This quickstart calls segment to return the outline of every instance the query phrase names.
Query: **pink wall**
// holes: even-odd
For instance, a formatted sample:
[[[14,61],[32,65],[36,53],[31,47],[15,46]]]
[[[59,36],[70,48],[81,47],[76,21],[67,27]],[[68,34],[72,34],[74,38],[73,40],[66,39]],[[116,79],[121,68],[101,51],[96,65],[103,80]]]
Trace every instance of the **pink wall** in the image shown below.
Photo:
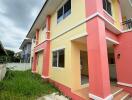
[[[45,42],[45,46],[44,44],[45,47],[43,55],[43,67],[42,74],[43,78],[48,78],[49,76],[49,67],[50,53],[50,39],[49,41],[50,37],[50,22],[51,24],[50,19],[52,18],[48,15],[46,18],[46,27],[47,31],[46,34],[46,38],[47,40]]]
[[[126,83],[128,84],[132,84],[132,31],[130,32],[122,33],[122,34],[118,36],[119,42],[120,44],[115,46],[115,54],[116,66],[117,76],[118,82]],[[132,88],[130,88],[126,87],[125,89],[132,93]],[[120,57],[118,56],[120,53]]]
[[[106,29],[105,28],[106,36],[107,37],[113,40],[118,42],[118,38],[116,34]]]

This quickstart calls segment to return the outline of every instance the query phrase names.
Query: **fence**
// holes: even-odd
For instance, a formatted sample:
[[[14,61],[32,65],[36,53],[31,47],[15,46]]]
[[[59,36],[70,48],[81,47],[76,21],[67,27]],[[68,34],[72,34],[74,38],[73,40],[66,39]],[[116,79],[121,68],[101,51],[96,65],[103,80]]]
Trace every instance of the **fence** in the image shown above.
[[[122,21],[123,29],[126,30],[132,29],[132,18],[127,20],[123,22]]]
[[[6,71],[6,66],[2,64],[0,66],[0,81],[5,77]]]
[[[12,70],[21,71],[23,71],[31,69],[31,67],[30,63],[8,63],[7,62],[6,67]]]

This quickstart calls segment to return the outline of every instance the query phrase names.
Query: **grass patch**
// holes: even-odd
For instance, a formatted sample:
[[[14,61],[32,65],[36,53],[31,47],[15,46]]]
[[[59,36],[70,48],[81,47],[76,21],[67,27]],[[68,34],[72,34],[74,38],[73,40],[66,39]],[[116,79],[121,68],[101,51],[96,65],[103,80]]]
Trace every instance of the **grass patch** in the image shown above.
[[[45,82],[41,79],[40,75],[36,74],[32,74],[31,71],[32,70],[27,70],[29,71],[7,71],[6,76],[3,81],[0,82],[0,100],[34,100],[38,97],[53,93],[53,92],[57,92],[57,89],[53,87],[54,86],[47,82]]]

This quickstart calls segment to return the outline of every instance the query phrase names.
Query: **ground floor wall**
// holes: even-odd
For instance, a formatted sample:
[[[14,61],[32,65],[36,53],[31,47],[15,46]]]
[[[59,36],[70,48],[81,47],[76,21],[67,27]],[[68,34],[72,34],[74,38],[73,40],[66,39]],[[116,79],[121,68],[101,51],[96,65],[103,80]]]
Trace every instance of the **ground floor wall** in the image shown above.
[[[122,34],[118,37],[119,39],[120,44],[115,46],[115,51],[116,65],[117,75],[118,83],[120,86],[121,84],[123,88],[126,88],[124,89],[132,93],[132,30],[131,32],[127,32]]]
[[[75,38],[88,34],[86,33],[85,24],[83,24],[79,26],[75,29],[68,31],[67,33],[60,36],[55,39],[51,40],[51,44],[50,57],[50,68],[49,75],[50,79],[51,79],[60,83],[68,87],[72,90],[80,88],[80,84],[76,83],[81,80],[80,79],[79,73],[80,69],[80,65],[79,46],[77,49],[73,48],[72,40],[76,39]],[[59,67],[55,67],[52,65],[53,61],[53,51],[60,50],[60,49],[64,49],[65,55],[64,54],[65,58],[64,57],[65,61],[64,68]],[[82,47],[85,48],[86,48],[86,46]],[[73,64],[73,62],[75,63],[77,64]],[[81,44],[77,45],[78,46]]]
[[[37,53],[37,58],[36,71],[38,74],[42,75],[42,72],[43,68],[42,70],[43,66],[43,51],[41,51]]]
[[[88,51],[87,48],[88,44],[87,44],[88,42],[83,43],[81,42],[77,42],[76,39],[80,38],[82,35],[82,37],[87,34],[85,31],[85,27],[82,25],[78,27],[80,28],[74,29],[72,30],[63,35],[51,40],[50,54],[50,58],[49,75],[48,79],[49,78],[54,81],[60,83],[58,84],[62,84],[70,89],[71,91],[80,89],[81,87],[81,80],[80,73],[81,75],[80,68],[80,51]],[[116,63],[117,78],[119,82],[124,82],[130,84],[132,84],[132,81],[130,76],[132,72],[130,71],[132,63],[131,62],[132,56],[130,56],[131,54],[132,49],[131,45],[132,41],[130,37],[132,37],[130,34],[124,34],[120,36],[119,35],[119,40],[116,35],[115,35],[111,32],[107,30],[105,30],[106,34],[106,41],[107,39],[110,41],[112,40],[113,43],[118,43],[119,41],[119,44],[115,46],[115,53]],[[64,49],[65,55],[65,62],[64,67],[65,68],[55,67],[52,65],[53,61],[53,51],[59,50],[60,49]],[[37,53],[38,57],[38,61],[36,66],[37,68],[37,73],[41,74],[42,73],[43,63],[44,62],[43,57],[43,53],[41,52],[39,52]],[[125,88],[125,89],[130,91],[131,93],[131,89]],[[123,49],[126,48],[126,50]],[[120,59],[117,58],[120,57]],[[93,56],[92,54],[91,57]],[[85,39],[84,41],[86,41]]]

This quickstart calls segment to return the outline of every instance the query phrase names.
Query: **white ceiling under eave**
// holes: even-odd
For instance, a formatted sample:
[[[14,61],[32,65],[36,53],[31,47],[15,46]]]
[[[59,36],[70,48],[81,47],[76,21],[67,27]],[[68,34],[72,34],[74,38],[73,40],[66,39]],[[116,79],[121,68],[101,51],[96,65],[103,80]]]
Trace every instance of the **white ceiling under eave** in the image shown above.
[[[123,18],[125,15],[127,19],[132,18],[132,5],[129,0],[120,0],[120,2],[122,14]]]
[[[38,16],[34,22],[31,28],[26,37],[29,38],[33,38],[35,35],[35,31],[36,29],[40,29],[45,23],[46,17],[48,15],[52,15],[56,10],[59,6],[64,0],[46,0],[46,1],[40,12]]]

